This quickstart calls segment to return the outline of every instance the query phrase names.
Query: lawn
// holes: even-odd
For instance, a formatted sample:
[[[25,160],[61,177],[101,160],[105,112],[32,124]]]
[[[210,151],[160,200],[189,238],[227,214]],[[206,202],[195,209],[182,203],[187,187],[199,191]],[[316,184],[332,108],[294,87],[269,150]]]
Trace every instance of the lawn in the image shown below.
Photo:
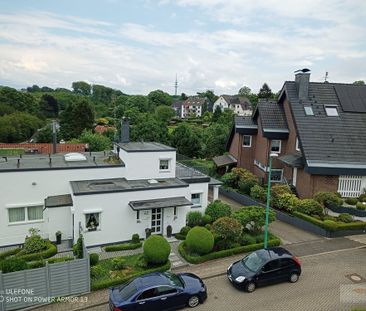
[[[17,156],[25,153],[25,150],[20,148],[1,148],[0,151],[0,156]]]

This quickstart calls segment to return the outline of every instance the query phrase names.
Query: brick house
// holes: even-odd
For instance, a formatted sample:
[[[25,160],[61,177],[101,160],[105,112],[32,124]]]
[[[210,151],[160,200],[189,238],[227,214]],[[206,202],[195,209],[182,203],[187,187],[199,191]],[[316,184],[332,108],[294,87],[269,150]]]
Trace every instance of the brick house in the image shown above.
[[[271,182],[284,182],[295,186],[300,197],[310,197],[318,191],[337,191],[344,197],[358,197],[366,188],[366,86],[361,86],[350,84],[310,82],[310,73],[303,70],[296,74],[295,81],[286,81],[283,86],[278,101],[266,100],[261,100],[251,117],[237,117],[229,138],[227,149],[238,161],[238,167],[246,168],[259,177],[263,182],[267,181],[268,167],[268,158],[270,153],[277,153],[278,157],[273,159]]]

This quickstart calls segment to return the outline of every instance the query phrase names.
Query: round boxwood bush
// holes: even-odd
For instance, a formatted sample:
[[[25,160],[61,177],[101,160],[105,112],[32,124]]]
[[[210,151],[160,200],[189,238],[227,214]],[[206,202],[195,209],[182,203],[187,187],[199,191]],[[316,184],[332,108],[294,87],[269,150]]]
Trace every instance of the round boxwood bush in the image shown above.
[[[205,211],[205,214],[210,216],[212,221],[213,222],[217,220],[219,218],[228,216],[228,218],[231,214],[231,210],[230,205],[227,204],[220,201],[221,200],[216,200],[208,205]]]
[[[90,261],[90,265],[93,266],[98,264],[99,260],[99,255],[95,253],[91,253],[89,256]]]
[[[131,243],[135,244],[140,243],[140,239],[139,234],[135,233],[137,234],[133,234],[132,237]]]
[[[358,210],[366,210],[366,204],[363,204],[363,202],[357,202],[356,207]]]
[[[198,226],[193,228],[188,232],[185,243],[188,248],[190,253],[193,254],[203,255],[208,253],[213,249],[214,243],[214,239],[213,235],[210,231],[203,227],[198,227]]]
[[[356,198],[347,198],[345,199],[345,203],[346,203],[350,205],[356,205],[358,201],[358,199]]]
[[[338,216],[338,220],[343,222],[345,223],[349,223],[353,221],[353,219],[351,215],[347,213],[342,213]]]
[[[324,206],[330,208],[339,206],[343,204],[343,200],[341,199],[337,193],[329,192],[318,192],[314,195],[314,199]]]
[[[18,258],[14,257],[12,258],[6,259],[0,262],[0,269],[3,273],[7,273],[24,270],[28,268],[27,264],[25,260]]]
[[[147,238],[143,246],[143,250],[146,261],[150,264],[163,264],[167,262],[171,249],[170,245],[167,240],[163,237],[158,235],[154,235]]]
[[[361,194],[358,198],[359,201],[362,202],[366,202],[366,193],[362,193],[364,194]]]
[[[316,201],[313,199],[303,199],[298,201],[297,210],[297,211],[302,213],[305,214],[314,216],[315,215],[321,216],[324,215],[324,211],[323,208],[320,203]]]

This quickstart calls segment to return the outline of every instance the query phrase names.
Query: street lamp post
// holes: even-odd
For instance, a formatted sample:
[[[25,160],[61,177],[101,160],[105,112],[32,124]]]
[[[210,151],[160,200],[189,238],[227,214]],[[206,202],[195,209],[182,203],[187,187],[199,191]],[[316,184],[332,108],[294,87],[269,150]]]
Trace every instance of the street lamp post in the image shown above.
[[[266,206],[265,225],[264,244],[264,246],[265,250],[268,246],[268,230],[269,216],[270,196],[271,177],[272,167],[272,160],[273,158],[278,156],[279,155],[275,153],[271,153],[269,156],[269,164],[268,173],[267,192]]]

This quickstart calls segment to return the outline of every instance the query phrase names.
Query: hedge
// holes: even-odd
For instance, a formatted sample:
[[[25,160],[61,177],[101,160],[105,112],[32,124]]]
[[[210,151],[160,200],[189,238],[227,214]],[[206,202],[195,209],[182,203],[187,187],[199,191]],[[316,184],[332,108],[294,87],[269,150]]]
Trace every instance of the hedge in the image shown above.
[[[307,221],[311,223],[327,230],[330,231],[349,230],[366,229],[366,222],[359,221],[357,222],[345,223],[341,223],[335,222],[336,225],[333,224],[326,221],[323,221],[315,218],[308,215],[303,214],[299,212],[294,212],[293,215],[297,217]]]
[[[112,245],[103,247],[106,252],[110,252],[126,250],[130,250],[139,248],[142,246],[142,242],[138,242],[140,243],[127,243]]]
[[[14,249],[13,249],[3,252],[0,253],[0,260],[6,259],[5,258],[10,256],[15,255],[22,250],[20,249],[22,248],[16,248]]]
[[[192,256],[188,254],[185,250],[185,242],[181,242],[178,248],[179,252],[186,261],[193,264],[197,264],[205,262],[210,260],[217,259],[230,256],[237,254],[249,252],[257,250],[263,248],[265,244],[261,243],[237,247],[230,249],[214,252],[201,256]],[[281,243],[280,239],[276,238],[267,242],[269,247],[279,246]]]
[[[56,245],[55,245],[49,241],[46,241],[47,247],[47,249],[43,251],[36,253],[26,254],[22,255],[20,251],[16,256],[18,258],[20,258],[26,261],[36,261],[45,259],[53,256],[57,253],[57,249]]]
[[[161,266],[148,269],[142,272],[138,272],[128,276],[124,277],[117,278],[112,280],[106,280],[98,282],[92,282],[91,287],[92,290],[98,290],[122,284],[127,282],[131,279],[148,273],[157,272],[162,272],[166,271],[170,269],[171,265],[170,261],[168,260],[165,264]]]
[[[32,269],[37,268],[44,267],[46,264],[46,260],[39,260],[30,262],[27,263],[28,269]],[[74,260],[74,257],[58,257],[56,258],[49,258],[47,261],[50,264],[58,263],[63,262],[70,261]]]

